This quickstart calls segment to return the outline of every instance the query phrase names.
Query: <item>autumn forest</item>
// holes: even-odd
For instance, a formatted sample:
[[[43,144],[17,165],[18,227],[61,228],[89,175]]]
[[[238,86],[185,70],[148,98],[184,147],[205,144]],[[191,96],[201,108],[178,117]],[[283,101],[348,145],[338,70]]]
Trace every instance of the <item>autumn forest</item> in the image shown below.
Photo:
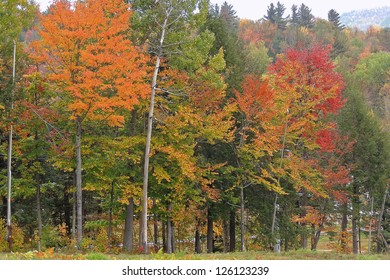
[[[219,6],[207,0],[95,0],[77,1],[57,0],[44,12],[31,0],[9,0],[0,2],[0,252],[54,249],[65,252],[92,251],[110,253],[126,252],[135,254],[157,252],[211,253],[216,252],[317,250],[321,240],[326,240],[326,250],[343,253],[387,253],[390,249],[390,29],[372,26],[364,31],[343,26],[337,11],[330,9],[327,19],[314,18],[309,6],[299,3],[289,8],[278,2],[268,5],[267,13],[256,21],[238,18],[233,6],[226,2]]]

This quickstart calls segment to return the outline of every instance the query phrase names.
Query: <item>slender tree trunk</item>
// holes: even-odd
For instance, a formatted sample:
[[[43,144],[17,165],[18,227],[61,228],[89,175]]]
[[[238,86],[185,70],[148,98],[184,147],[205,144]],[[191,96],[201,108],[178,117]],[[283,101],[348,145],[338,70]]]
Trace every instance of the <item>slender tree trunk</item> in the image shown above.
[[[154,246],[157,250],[158,246],[158,234],[159,236],[158,227],[158,219],[156,211],[156,200],[154,197],[153,202],[153,210],[154,208],[153,217],[154,218],[153,220],[154,238]]]
[[[81,144],[81,140],[82,130],[81,121],[79,117],[77,117],[76,122],[76,182],[77,216],[77,245],[80,250],[81,246],[83,234],[83,220],[82,197],[82,165]]]
[[[69,186],[70,185],[66,184],[63,195],[64,195],[63,203],[64,207],[64,216],[65,222],[67,226],[67,235],[70,235],[71,233],[72,222],[71,221],[71,202],[69,190]]]
[[[35,177],[35,183],[37,184],[36,189],[36,208],[37,214],[38,234],[38,250],[40,253],[41,249],[42,229],[41,200],[41,183],[40,176],[37,172],[34,177]],[[37,146],[39,138],[38,134],[38,131],[35,131],[34,141]],[[35,95],[34,99],[36,105],[38,105],[38,101]],[[36,163],[37,161],[38,163],[39,159],[37,156],[35,159]]]
[[[201,244],[200,233],[199,228],[199,224],[196,229],[195,236],[195,253],[200,254],[202,253]]]
[[[10,118],[11,124],[10,126],[8,146],[7,173],[7,239],[9,251],[12,251],[13,239],[12,233],[11,208],[11,198],[12,192],[11,194],[12,182],[12,156],[13,146],[12,148],[13,140],[13,130],[12,117],[12,113],[14,106],[13,100],[14,98],[15,81],[16,73],[16,42],[14,39],[13,44],[14,48],[13,49],[13,60],[12,83],[11,99]]]
[[[123,242],[125,250],[130,252],[133,251],[133,235],[134,215],[134,200],[131,196],[128,201],[129,202],[127,206],[126,207],[126,218],[125,223],[124,240]]]
[[[371,254],[371,249],[372,233],[372,222],[373,216],[374,198],[371,194],[370,205],[371,205],[370,209],[370,213],[369,230],[368,247],[368,254]]]
[[[358,234],[359,242],[358,240],[359,250],[359,254],[362,254],[362,244],[361,239],[362,241],[361,234],[361,228],[360,226],[361,222],[359,218],[358,225]]]
[[[244,252],[245,250],[245,207],[244,202],[245,204],[244,197],[244,189],[243,185],[241,185],[240,194],[240,199],[241,207],[240,205],[241,215],[241,251]]]
[[[383,215],[385,211],[386,202],[388,194],[388,190],[389,186],[388,186],[385,191],[383,198],[380,212],[378,216],[377,225],[377,253],[381,253],[382,249],[382,244],[384,245],[386,250],[389,250],[387,242],[384,239],[381,232]]]
[[[76,240],[76,223],[77,217],[76,219],[77,213],[76,197],[76,193],[77,192],[73,191],[72,208],[72,240]]]
[[[36,206],[37,214],[38,232],[38,250],[40,253],[41,249],[42,229],[42,225],[41,206],[41,186],[36,174],[37,185],[36,192]]]
[[[142,239],[143,231],[142,213],[140,213],[139,216],[139,247],[142,248],[143,248],[143,243]],[[142,249],[143,251],[145,250],[143,249]]]
[[[347,251],[348,244],[347,243],[347,237],[348,215],[348,207],[347,203],[344,203],[342,207],[342,212],[341,231],[341,246],[342,252],[346,253]]]
[[[162,26],[162,30],[158,50],[158,54],[156,58],[155,68],[154,70],[151,87],[152,87],[151,94],[150,105],[148,117],[147,134],[145,151],[144,168],[143,184],[142,199],[142,222],[143,226],[142,237],[142,243],[144,247],[144,253],[147,253],[147,216],[148,208],[147,210],[148,200],[148,188],[149,166],[149,159],[151,147],[151,142],[153,121],[155,97],[156,90],[157,84],[157,79],[159,71],[160,63],[163,51],[163,45],[165,37],[165,34],[170,14],[168,12]]]
[[[168,215],[167,222],[167,253],[169,254],[173,253],[172,235],[173,235],[172,231],[171,220],[169,216]]]
[[[134,199],[135,198],[132,197],[128,198],[128,203],[126,207],[125,225],[123,241],[124,246],[124,250],[128,251],[130,252],[134,250]],[[137,112],[136,108],[131,111],[131,118],[129,124],[130,124],[128,134],[129,132],[129,136],[134,136],[136,133],[136,128]],[[129,163],[129,169],[133,168],[133,164]],[[133,153],[131,152],[133,151],[129,150],[129,154]]]
[[[316,231],[314,227],[313,230],[313,236],[311,244],[311,250],[314,251],[318,248],[317,247],[319,240],[321,236],[322,228],[322,226],[319,226],[321,227],[317,230]]]
[[[210,208],[209,210],[208,208],[207,217],[207,253],[213,253],[214,247],[213,241],[214,237],[213,230],[213,221]]]
[[[273,239],[274,237],[275,230],[276,224],[277,209],[278,197],[278,193],[277,195],[276,193],[275,198],[273,205],[273,214],[272,219],[271,232]]]
[[[235,210],[231,210],[230,215],[229,227],[230,245],[230,252],[235,252],[236,248],[236,214]]]
[[[223,252],[226,253],[229,251],[229,228],[228,221],[224,219],[223,222]]]
[[[353,186],[352,208],[352,230],[353,248],[353,252],[354,254],[358,254],[359,250],[358,228],[359,212],[360,211],[359,207],[358,188],[359,187]]]
[[[114,196],[114,182],[113,180],[111,184],[110,197],[109,215],[107,238],[108,236],[108,245],[110,245],[111,244],[112,232],[113,214],[113,210]]]
[[[166,222],[164,221],[162,221],[162,237],[163,247],[163,251],[165,252],[169,251],[167,249],[167,241],[166,234],[167,236]]]
[[[173,222],[172,221],[170,222],[171,228],[171,241],[172,253],[175,253],[176,250],[175,245],[176,247],[175,236],[175,226]]]

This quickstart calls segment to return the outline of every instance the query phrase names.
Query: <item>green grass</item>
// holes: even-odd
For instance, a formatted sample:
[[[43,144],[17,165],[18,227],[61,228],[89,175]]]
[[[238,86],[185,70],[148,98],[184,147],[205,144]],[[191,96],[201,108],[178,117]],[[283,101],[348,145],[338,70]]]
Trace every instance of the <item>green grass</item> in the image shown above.
[[[119,254],[115,255],[111,254],[96,253],[78,254],[61,254],[52,252],[46,253],[31,252],[21,253],[12,253],[0,254],[0,260],[25,260],[44,259],[67,260],[390,260],[390,255],[366,255],[340,254],[332,252],[319,252],[307,250],[296,250],[298,251],[283,252],[279,254],[268,252],[261,252],[257,251],[229,253],[225,254],[220,253],[210,254],[187,254],[183,253],[169,254],[160,253],[144,255]]]

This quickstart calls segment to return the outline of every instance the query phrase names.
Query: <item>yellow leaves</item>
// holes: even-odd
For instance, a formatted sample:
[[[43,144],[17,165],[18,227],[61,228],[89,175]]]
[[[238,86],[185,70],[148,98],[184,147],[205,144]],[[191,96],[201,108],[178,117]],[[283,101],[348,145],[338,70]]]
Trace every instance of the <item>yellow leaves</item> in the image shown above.
[[[314,226],[318,226],[323,224],[324,223],[325,215],[318,210],[313,207],[309,206],[307,206],[303,208],[305,208],[305,212],[304,216],[296,215],[293,216],[291,220],[294,222],[299,223],[306,223],[310,224]]]
[[[170,182],[171,180],[171,178],[167,171],[162,167],[159,165],[157,165],[153,167],[153,175],[156,179],[159,184],[161,184],[163,180]]]

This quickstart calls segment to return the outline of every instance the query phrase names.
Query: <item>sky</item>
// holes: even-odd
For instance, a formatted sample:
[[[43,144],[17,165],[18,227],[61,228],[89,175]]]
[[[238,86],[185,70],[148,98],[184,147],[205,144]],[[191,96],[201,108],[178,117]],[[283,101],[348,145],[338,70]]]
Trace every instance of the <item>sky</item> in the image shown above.
[[[327,19],[327,14],[330,9],[335,9],[340,14],[354,10],[360,10],[365,9],[378,8],[386,6],[390,6],[389,0],[280,0],[278,1],[286,6],[286,15],[290,14],[291,6],[295,3],[298,7],[302,2],[311,9],[314,16]],[[256,20],[261,19],[266,14],[267,8],[271,3],[277,4],[278,0],[210,0],[212,3],[221,5],[225,1],[233,6],[235,11],[237,12],[238,17]],[[52,0],[34,0],[41,5],[40,6],[44,11],[48,4]]]

